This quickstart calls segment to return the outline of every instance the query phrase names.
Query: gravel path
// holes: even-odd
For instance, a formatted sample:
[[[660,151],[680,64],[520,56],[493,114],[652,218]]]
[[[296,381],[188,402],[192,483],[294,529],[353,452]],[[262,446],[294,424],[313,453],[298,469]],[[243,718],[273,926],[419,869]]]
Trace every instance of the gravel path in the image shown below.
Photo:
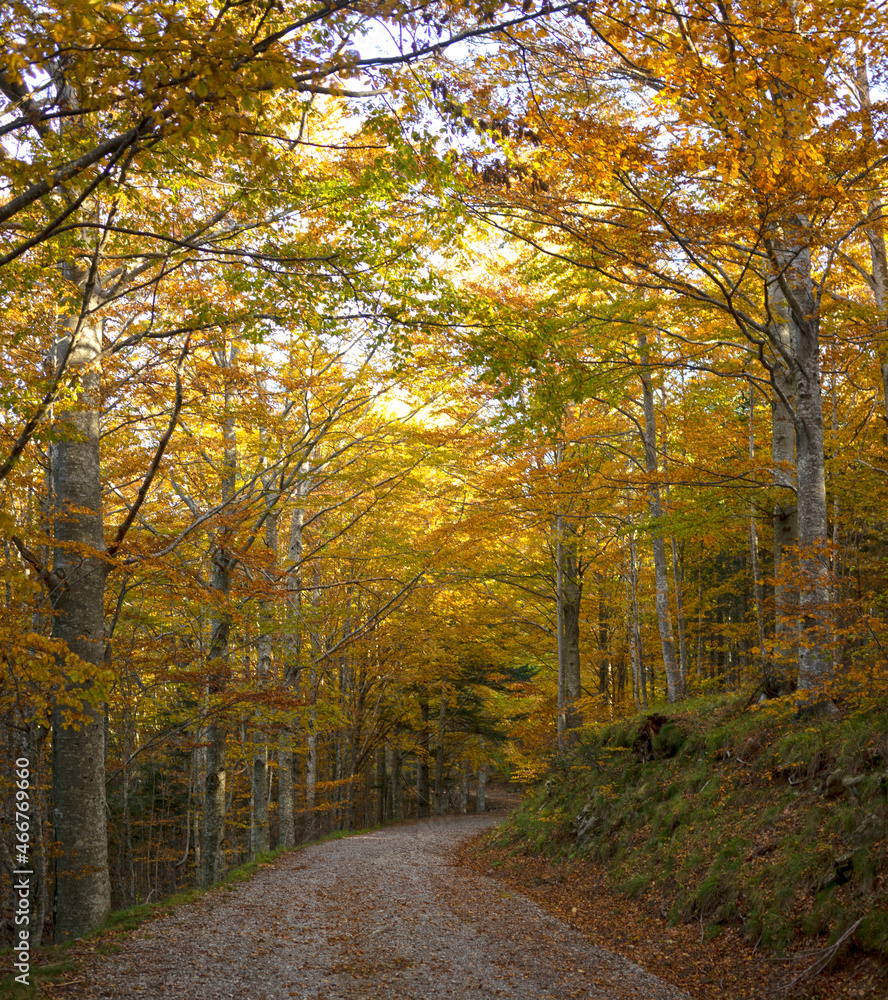
[[[496,822],[484,816],[445,818],[398,826],[289,853],[231,891],[214,892],[149,924],[128,938],[122,951],[91,968],[87,994],[94,998],[178,1000],[477,1000],[502,997],[511,1000],[690,1000],[687,996],[632,963],[588,943],[580,934],[492,878],[479,877],[453,863],[452,850],[459,842]]]

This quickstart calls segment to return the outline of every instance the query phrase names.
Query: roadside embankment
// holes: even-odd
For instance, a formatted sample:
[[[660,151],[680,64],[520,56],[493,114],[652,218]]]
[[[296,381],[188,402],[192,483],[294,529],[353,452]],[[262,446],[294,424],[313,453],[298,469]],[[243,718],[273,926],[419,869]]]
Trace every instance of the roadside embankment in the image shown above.
[[[888,997],[888,714],[881,712],[797,718],[789,701],[751,710],[742,701],[709,698],[600,726],[585,733],[578,747],[561,757],[506,825],[494,832],[471,863],[504,877],[608,946],[667,976],[670,965],[680,972],[670,980],[701,997],[761,997],[771,992],[810,997]]]

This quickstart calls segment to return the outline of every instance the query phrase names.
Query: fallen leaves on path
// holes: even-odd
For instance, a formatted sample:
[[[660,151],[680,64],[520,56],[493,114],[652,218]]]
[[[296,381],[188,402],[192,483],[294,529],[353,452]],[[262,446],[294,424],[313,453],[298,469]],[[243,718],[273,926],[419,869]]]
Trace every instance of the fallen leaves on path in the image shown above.
[[[716,939],[706,941],[704,928],[694,922],[671,926],[665,916],[669,904],[664,900],[632,900],[609,889],[600,867],[586,859],[552,860],[537,854],[518,852],[512,847],[492,846],[484,836],[467,842],[457,852],[457,861],[476,872],[505,882],[512,890],[530,897],[543,909],[575,927],[595,944],[638,963],[654,975],[702,1000],[883,1000],[888,997],[888,963],[853,952],[846,954],[837,968],[798,985],[788,996],[781,989],[817,958],[810,947],[783,959],[761,952],[735,927],[722,927]]]

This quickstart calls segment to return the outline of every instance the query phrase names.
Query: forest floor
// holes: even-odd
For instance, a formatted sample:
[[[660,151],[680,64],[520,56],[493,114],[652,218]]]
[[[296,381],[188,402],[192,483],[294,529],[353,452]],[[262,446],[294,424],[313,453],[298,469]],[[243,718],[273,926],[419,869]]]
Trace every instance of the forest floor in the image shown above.
[[[478,874],[488,874],[537,903],[540,908],[564,921],[602,948],[635,961],[651,973],[699,1000],[888,1000],[888,964],[874,956],[855,955],[824,974],[806,975],[822,952],[811,947],[781,957],[761,951],[735,927],[724,928],[717,940],[710,940],[696,922],[671,925],[667,918],[668,901],[654,901],[636,901],[610,889],[599,865],[587,859],[552,859],[536,852],[520,852],[476,838],[464,843],[457,853],[458,861]]]
[[[174,908],[120,940],[118,952],[81,963],[77,982],[46,987],[46,995],[63,1000],[130,1000],[141,997],[163,1000],[380,1000],[569,1000],[688,1000],[688,995],[645,971],[638,965],[597,946],[503,882],[457,863],[456,850],[503,818],[501,814],[458,816],[401,824],[283,854],[248,880],[228,890],[214,890],[191,904]]]

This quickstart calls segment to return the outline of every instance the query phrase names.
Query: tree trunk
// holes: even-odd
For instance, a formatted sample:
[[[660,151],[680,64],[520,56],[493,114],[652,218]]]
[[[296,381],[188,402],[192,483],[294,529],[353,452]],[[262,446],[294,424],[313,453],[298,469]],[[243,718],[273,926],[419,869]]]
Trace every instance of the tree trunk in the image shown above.
[[[434,791],[435,811],[436,815],[442,815],[447,812],[447,794],[444,785],[445,742],[447,719],[447,699],[442,685],[439,712],[435,764],[435,787]]]
[[[278,832],[277,847],[291,848],[295,846],[295,833],[294,812],[295,808],[294,785],[294,754],[288,745],[278,750]],[[287,726],[281,740],[289,740],[291,734]]]
[[[268,738],[263,725],[253,732],[253,753],[251,791],[251,826],[250,849],[251,857],[270,851],[269,811],[269,788],[270,776],[269,767]],[[268,602],[260,602],[258,619],[260,635],[257,645],[257,683],[260,688],[268,687],[272,674],[272,645],[270,631],[272,627],[272,618]],[[265,543],[270,556],[270,571],[273,577],[278,567],[278,513],[273,509],[276,499],[271,492],[271,481],[263,478],[266,497]],[[257,722],[262,723],[262,713],[258,712]]]
[[[104,551],[100,453],[100,391],[101,325],[96,319],[69,323],[68,332],[57,344],[57,359],[69,354],[68,368],[80,373],[80,394],[70,410],[59,415],[65,429],[52,449],[52,474],[55,541],[52,576],[53,638],[60,639],[82,661],[99,672],[105,662],[104,599],[107,565],[98,555]],[[60,849],[55,863],[54,923],[57,943],[68,941],[101,924],[110,912],[110,884],[107,847],[103,707],[89,696],[91,681],[68,681],[52,712],[52,741],[53,837]],[[75,728],[68,720],[67,706],[74,706],[85,720]],[[94,306],[89,296],[84,295],[84,303]]]
[[[556,631],[557,653],[557,730],[559,741],[563,740],[566,729],[566,659],[564,619],[564,585],[562,531],[561,525],[562,517],[558,515],[555,522],[556,542],[555,554],[556,588]]]
[[[684,598],[683,589],[684,579],[682,551],[674,534],[671,538],[671,547],[673,574],[676,596],[676,610],[679,641],[679,667],[683,690],[687,693],[688,677],[687,626],[684,605]]]
[[[286,601],[287,633],[282,680],[285,688],[292,693],[296,689],[301,669],[302,643],[301,600],[303,541],[303,512],[300,501],[305,489],[304,480],[297,488],[297,506],[292,515],[287,549],[288,583],[288,592]],[[295,822],[294,763],[293,747],[295,736],[293,725],[288,723],[282,727],[278,757],[278,846],[294,848],[296,840]]]
[[[819,322],[811,272],[810,252],[807,247],[808,221],[801,213],[781,220],[782,234],[771,242],[776,274],[771,286],[780,293],[777,298],[778,318],[781,311],[788,317],[789,351],[784,351],[784,360],[789,370],[794,406],[793,420],[796,440],[797,522],[802,582],[799,594],[799,614],[802,630],[799,646],[798,682],[801,689],[818,690],[831,672],[829,648],[829,618],[831,598],[829,578],[827,502],[825,480],[824,429],[819,347]]]
[[[753,597],[756,622],[759,656],[762,662],[766,660],[762,589],[758,549],[758,539],[754,504],[751,503],[749,509],[749,531],[750,561],[753,589]],[[755,458],[754,418],[755,414],[755,391],[750,385],[749,397],[748,449],[750,461],[753,462]]]
[[[799,364],[796,385],[797,396],[798,488],[798,525],[800,552],[800,567],[804,575],[799,604],[804,639],[799,648],[799,688],[807,690],[819,689],[831,673],[829,617],[831,600],[829,569],[827,500],[826,496],[823,413],[819,366],[819,340],[816,320],[811,319],[800,332],[796,353]]]
[[[315,836],[318,830],[317,815],[318,736],[317,731],[317,694],[319,682],[316,666],[321,660],[323,645],[316,618],[320,605],[320,569],[316,562],[312,567],[312,587],[310,593],[312,620],[309,635],[312,664],[309,669],[308,688],[309,707],[306,738],[305,834],[308,840]]]
[[[227,723],[217,713],[207,727],[206,773],[204,791],[203,830],[200,877],[202,886],[207,887],[220,880],[225,870],[225,853],[223,844],[226,804],[226,763]],[[211,584],[217,596],[219,610],[212,621],[208,668],[209,672],[208,691],[211,699],[222,694],[227,686],[230,654],[231,611],[228,607],[234,559],[230,549],[230,531],[223,527],[218,533],[213,546]],[[226,373],[224,395],[223,441],[223,464],[220,493],[223,502],[231,499],[235,494],[237,461],[236,418],[234,411],[235,396],[231,374],[237,355],[236,345],[231,345],[230,355],[224,353],[222,366]]]
[[[582,725],[582,718],[577,704],[581,696],[580,619],[582,587],[580,558],[578,553],[579,541],[576,525],[562,518],[562,597],[563,605],[562,622],[564,633],[563,647],[565,656],[564,681],[565,689],[565,725],[570,743],[576,741],[578,728]]]
[[[599,681],[598,688],[599,694],[604,695],[607,700],[612,702],[611,669],[609,654],[609,634],[608,621],[609,615],[604,583],[602,582],[599,592],[598,633],[598,643],[600,659],[599,664]]]
[[[346,798],[345,829],[356,829],[355,808],[359,774],[357,768],[359,745],[364,724],[364,705],[363,690],[356,681],[355,674],[347,652],[341,661],[341,690],[343,694],[342,706],[344,714],[347,718],[349,705],[353,705],[351,725],[344,728],[343,738],[345,755],[344,774],[348,779],[346,785]],[[352,629],[347,619],[343,628],[343,637],[349,635]]]
[[[775,623],[775,659],[782,672],[794,673],[797,659],[796,638],[797,591],[792,579],[798,534],[797,507],[795,500],[796,479],[795,428],[792,412],[793,388],[786,359],[778,353],[771,377],[773,388],[771,401],[772,419],[772,444],[771,449],[774,483],[782,489],[782,495],[775,504],[773,519],[773,548]],[[792,350],[789,309],[782,288],[775,280],[769,286],[769,306],[772,317],[772,336],[788,356]],[[780,687],[779,677],[772,682]]]
[[[558,514],[555,521],[556,539],[556,588],[558,645],[559,715],[558,730],[560,735],[573,743],[576,738],[576,731],[583,723],[577,704],[581,696],[580,619],[582,585],[581,576],[582,571],[578,553],[579,540],[576,525],[563,516]]]
[[[670,539],[673,580],[675,596],[676,621],[678,632],[678,646],[679,662],[678,666],[682,689],[687,694],[689,672],[686,633],[686,621],[684,609],[683,574],[682,552],[677,537],[673,534]],[[662,449],[664,472],[668,474],[667,434],[665,432]],[[661,389],[661,405],[665,424],[666,416],[666,394],[665,389]],[[670,488],[667,481],[666,490],[667,506],[669,502]]]
[[[48,730],[33,720],[25,731],[17,727],[7,726],[7,734],[10,739],[7,748],[10,762],[15,761],[17,769],[22,758],[27,761],[30,792],[28,817],[30,838],[27,864],[13,863],[17,871],[31,872],[27,877],[28,886],[29,916],[28,931],[30,949],[41,946],[46,906],[46,849],[45,838],[43,784],[44,756],[42,750]],[[14,828],[15,802],[10,802],[8,814],[11,818],[10,829]]]
[[[652,478],[648,491],[650,514],[655,523],[652,540],[655,580],[657,620],[667,681],[667,697],[670,702],[680,700],[686,692],[679,665],[676,660],[671,613],[665,543],[662,524],[664,514],[659,485],[656,478]],[[646,470],[649,476],[656,477],[658,473],[656,416],[652,389],[647,369],[643,367],[641,377],[643,393],[644,430],[643,437]],[[649,364],[649,355],[646,334],[643,329],[638,334],[639,354],[642,367]]]
[[[224,872],[224,850],[223,845],[226,798],[226,756],[227,728],[222,722],[214,720],[207,727],[206,770],[204,790],[203,825],[200,878],[201,886],[208,887],[220,880]],[[211,646],[211,658],[215,672],[210,684],[211,693],[218,693],[223,690],[225,674],[221,666],[227,662],[219,651],[228,648],[228,623],[217,622],[214,631],[214,640]],[[217,652],[217,656],[212,656],[213,649]]]
[[[376,823],[381,825],[386,821],[387,787],[387,770],[386,766],[387,748],[384,743],[376,749]]]
[[[268,748],[263,744],[255,747],[253,758],[251,794],[252,798],[251,809],[252,821],[250,854],[253,858],[258,854],[268,852],[270,848],[268,795],[269,787]]]
[[[50,730],[36,720],[31,720],[24,746],[24,756],[28,759],[31,774],[30,778],[33,794],[31,805],[32,813],[32,836],[30,866],[33,872],[29,879],[29,897],[31,905],[29,944],[32,949],[41,945],[47,911],[51,909],[52,901],[49,896],[51,889],[48,878],[47,852],[47,834],[50,829],[44,792],[47,760],[46,739]],[[33,630],[38,635],[52,635],[52,615],[50,597],[47,592],[39,592],[36,597],[32,621]],[[37,497],[37,505],[41,513],[41,529],[48,538],[52,532],[52,457],[47,464],[45,495]],[[49,546],[43,545],[39,554],[46,564],[49,559]],[[11,607],[11,600],[7,599],[7,607]]]
[[[426,688],[421,688],[419,694],[419,700],[421,716],[421,726],[417,756],[417,786],[418,814],[420,818],[428,817],[430,810],[428,774],[429,738],[429,711],[428,694]]]
[[[312,708],[312,719],[306,741],[306,773],[305,796],[305,826],[304,835],[308,840],[314,837],[318,827],[316,814],[317,804],[317,734],[314,723],[315,712]],[[312,692],[312,704],[313,706],[317,681],[316,671],[310,670],[310,688]]]
[[[393,747],[391,753],[391,765],[390,769],[391,777],[391,818],[396,821],[403,819],[403,801],[401,779],[401,752],[397,747]]]
[[[648,707],[641,642],[640,622],[637,591],[638,585],[636,558],[636,540],[633,532],[630,536],[629,545],[629,570],[628,581],[631,612],[629,626],[629,642],[633,683],[633,692],[636,705],[640,704],[642,708],[646,711]]]

